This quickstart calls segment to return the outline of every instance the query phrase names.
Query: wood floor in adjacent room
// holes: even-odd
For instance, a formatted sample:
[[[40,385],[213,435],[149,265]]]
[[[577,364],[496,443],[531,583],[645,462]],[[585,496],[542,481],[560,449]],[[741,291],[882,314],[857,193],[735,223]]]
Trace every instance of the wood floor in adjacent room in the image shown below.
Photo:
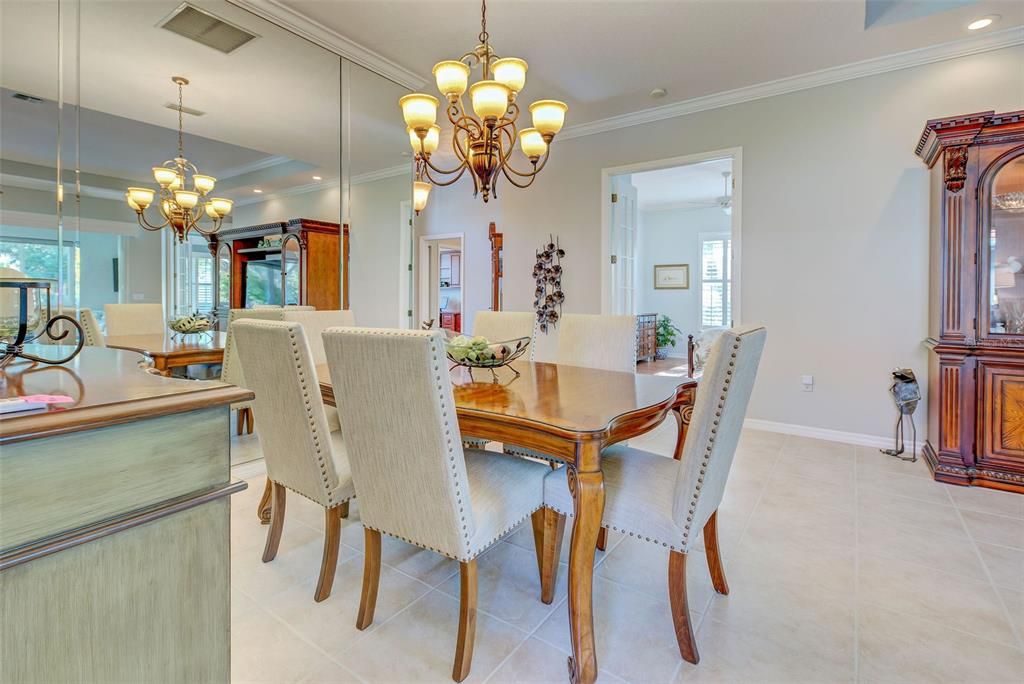
[[[607,552],[596,554],[594,607],[600,682],[1020,682],[1024,662],[1024,496],[943,485],[931,480],[924,464],[899,462],[867,448],[748,430],[744,433],[718,518],[731,594],[714,594],[702,550],[688,563],[691,605],[702,659],[697,667],[680,660],[667,597],[667,550],[611,533]],[[232,498],[232,669],[234,682],[449,682],[457,630],[458,564],[435,554],[386,537],[376,621],[365,633],[355,628],[363,563],[358,499],[344,524],[340,557],[332,596],[319,605],[312,600],[322,551],[323,509],[297,495],[290,496],[283,538],[276,560],[265,565],[260,559],[267,528],[259,524],[255,511],[264,483],[261,459],[232,469],[249,483],[248,490]],[[565,545],[554,604],[541,604],[532,534],[527,523],[481,556],[476,650],[469,682],[566,682],[568,648]],[[674,420],[630,445],[670,455]],[[258,451],[256,436],[234,440]]]

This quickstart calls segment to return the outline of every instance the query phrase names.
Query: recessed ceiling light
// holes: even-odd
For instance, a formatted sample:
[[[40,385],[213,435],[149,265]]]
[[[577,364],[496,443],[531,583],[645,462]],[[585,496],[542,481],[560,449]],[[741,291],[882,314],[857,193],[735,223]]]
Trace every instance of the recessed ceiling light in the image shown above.
[[[261,194],[264,192],[260,189],[256,188],[252,190],[254,191],[253,192],[257,194]]]
[[[656,99],[664,98],[667,94],[667,90],[661,87],[653,89],[650,93],[650,97]]]
[[[321,181],[323,177],[319,176],[314,176],[312,177],[314,181]]]
[[[998,19],[1000,18],[999,15],[988,15],[988,16],[978,19],[968,24],[967,28],[972,31],[986,28],[992,24]]]

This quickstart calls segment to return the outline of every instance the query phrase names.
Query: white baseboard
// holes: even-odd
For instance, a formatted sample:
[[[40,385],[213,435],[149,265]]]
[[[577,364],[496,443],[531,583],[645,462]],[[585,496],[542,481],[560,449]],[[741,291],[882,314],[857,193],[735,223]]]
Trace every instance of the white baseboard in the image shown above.
[[[885,437],[859,433],[848,432],[802,425],[748,418],[743,422],[746,428],[805,437],[875,448],[894,448],[894,436]],[[923,448],[924,435],[918,434],[918,456]],[[906,446],[908,450],[912,447],[908,436]]]

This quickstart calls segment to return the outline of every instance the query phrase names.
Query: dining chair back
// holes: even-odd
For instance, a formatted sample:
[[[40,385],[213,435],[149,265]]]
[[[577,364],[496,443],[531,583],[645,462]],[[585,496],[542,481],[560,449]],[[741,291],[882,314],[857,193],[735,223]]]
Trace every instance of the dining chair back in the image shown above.
[[[77,319],[82,328],[84,334],[86,346],[105,347],[106,342],[98,321],[92,310],[88,308],[81,308],[78,313]]]
[[[290,305],[262,304],[256,304],[251,308],[259,309],[298,310],[316,310],[314,306],[304,305]]]
[[[485,311],[478,311],[474,318],[472,331],[474,336],[481,336],[492,342],[501,342],[521,338],[529,338],[533,336],[535,314],[528,312]]]
[[[322,335],[323,331],[332,327],[351,327],[356,326],[352,310],[301,310],[284,308],[282,320],[297,322],[302,326],[309,344],[314,365],[325,364],[326,360]]]
[[[606,370],[636,373],[636,317],[631,315],[605,315],[565,314],[558,325],[557,363]]]
[[[723,330],[712,343],[703,371],[682,453],[676,480],[672,516],[684,532],[681,550],[689,550],[696,536],[721,503],[743,424],[767,334],[763,326]]]
[[[163,334],[168,331],[162,304],[142,303],[140,304],[108,304],[104,306],[107,335],[112,337],[130,335],[152,335]]]
[[[269,308],[230,309],[228,317],[224,353],[221,369],[220,381],[249,389],[245,379],[240,358],[237,351],[235,339],[234,323],[241,319],[270,320],[283,320],[283,309],[279,307]],[[250,435],[253,431],[254,418],[252,408],[254,402],[250,400],[233,404],[232,409],[237,411],[237,423],[236,431],[240,436],[245,428]]]

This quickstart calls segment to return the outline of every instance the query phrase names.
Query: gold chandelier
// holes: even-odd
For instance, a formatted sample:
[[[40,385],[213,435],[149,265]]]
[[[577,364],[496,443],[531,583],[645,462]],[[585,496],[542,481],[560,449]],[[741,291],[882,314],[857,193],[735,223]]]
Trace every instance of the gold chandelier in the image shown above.
[[[139,225],[148,231],[157,231],[170,225],[180,243],[185,242],[192,229],[206,236],[218,232],[224,218],[231,212],[233,200],[221,198],[206,198],[215,186],[216,179],[211,176],[200,174],[196,166],[188,161],[183,155],[183,106],[182,101],[183,87],[190,83],[185,77],[176,76],[171,79],[178,87],[178,154],[174,159],[166,161],[160,166],[152,168],[153,177],[160,188],[156,191],[150,188],[128,187],[126,194],[126,202],[137,214]],[[159,196],[158,206],[163,222],[158,224],[149,223],[144,212],[154,201],[157,192]],[[208,228],[200,223],[207,216],[212,222]]]
[[[482,193],[483,201],[497,195],[496,187],[500,172],[512,185],[521,188],[529,187],[548,160],[550,143],[563,126],[567,105],[557,100],[540,100],[530,105],[533,127],[515,132],[520,110],[515,98],[525,85],[528,63],[515,57],[499,58],[490,46],[486,23],[486,0],[483,0],[479,45],[459,59],[440,62],[432,68],[438,89],[447,100],[446,114],[453,127],[452,147],[459,165],[452,169],[437,168],[430,158],[439,146],[440,128],[436,123],[438,99],[423,93],[406,95],[399,100],[415,157],[414,208],[417,214],[425,207],[432,185],[446,186],[455,183],[469,168],[474,184],[474,197]],[[511,164],[511,157],[518,137],[520,148],[531,164],[531,170],[519,171]],[[473,65],[481,68],[481,80],[469,86],[468,81]],[[474,116],[464,108],[461,96],[468,90]]]

